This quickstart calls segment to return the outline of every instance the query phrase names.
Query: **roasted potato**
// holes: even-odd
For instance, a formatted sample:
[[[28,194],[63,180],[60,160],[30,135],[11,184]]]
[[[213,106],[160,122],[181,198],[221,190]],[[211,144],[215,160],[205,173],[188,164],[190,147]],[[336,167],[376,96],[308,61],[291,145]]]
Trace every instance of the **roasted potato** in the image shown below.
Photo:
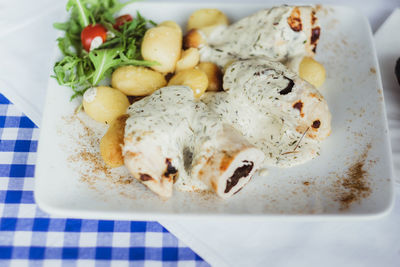
[[[170,26],[159,26],[150,29],[146,31],[141,47],[142,57],[146,60],[155,61],[160,63],[151,67],[151,68],[159,72],[163,73],[174,72],[176,63],[179,59],[181,55],[182,41],[182,36],[181,31],[176,28]]]
[[[198,69],[186,69],[175,74],[171,79],[168,84],[169,85],[184,85],[189,87],[193,90],[194,96],[198,98],[201,97],[206,90],[208,86],[208,79],[206,74],[202,71]]]
[[[118,167],[124,165],[124,158],[123,158],[121,145],[123,145],[124,141],[125,124],[128,117],[129,116],[125,114],[120,116],[115,120],[113,122],[106,133],[103,137],[100,142],[100,153],[104,162],[109,166],[115,168],[113,167]]]
[[[201,31],[196,29],[191,29],[183,38],[183,45],[184,49],[193,48],[199,48],[204,45],[206,44],[205,36],[204,35]]]
[[[90,117],[99,122],[109,124],[114,120],[121,115],[126,113],[126,111],[130,104],[127,96],[118,90],[110,87],[102,86],[89,88],[84,94],[83,99],[83,106],[85,111]]]
[[[182,54],[180,61],[179,59],[176,65],[176,72],[178,72],[185,69],[190,69],[195,67],[199,62],[200,56],[199,52],[197,48],[190,48],[188,49],[183,51]]]
[[[124,66],[120,67],[113,72],[111,79],[111,83],[112,87],[119,90],[125,94],[129,96],[143,96],[148,95],[152,93],[156,90],[166,85],[167,83],[164,77],[161,73],[155,71],[144,67],[134,66]]]
[[[300,63],[299,66],[299,75],[300,77],[316,87],[317,88],[321,86],[324,82],[326,78],[326,73],[325,69],[323,65],[312,58],[310,57],[304,57]]]
[[[222,90],[222,73],[219,67],[215,64],[211,62],[201,62],[196,68],[203,71],[207,76],[208,78],[208,84],[207,91],[218,91]]]
[[[222,25],[228,25],[229,23],[227,16],[224,13],[217,9],[200,9],[194,12],[193,12],[189,18],[187,25],[187,29],[188,31],[192,29],[199,29],[205,33],[207,35],[209,35],[215,28],[216,27]]]

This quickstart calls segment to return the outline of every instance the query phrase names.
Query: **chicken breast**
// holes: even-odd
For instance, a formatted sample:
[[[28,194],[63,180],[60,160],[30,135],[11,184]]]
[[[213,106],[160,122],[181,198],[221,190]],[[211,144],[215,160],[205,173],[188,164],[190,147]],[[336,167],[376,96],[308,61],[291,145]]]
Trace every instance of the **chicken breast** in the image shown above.
[[[313,158],[318,154],[320,141],[326,138],[331,133],[331,116],[327,103],[320,93],[310,84],[300,78],[294,73],[286,68],[283,64],[263,59],[254,59],[234,62],[226,71],[223,83],[224,93],[208,93],[202,100],[226,122],[234,127],[239,131],[254,145],[265,153],[266,159],[264,163],[275,166],[288,167],[303,163]]]
[[[188,86],[171,86],[162,88],[151,95],[131,105],[128,110],[129,117],[126,123],[123,151],[125,164],[133,176],[163,198],[168,198],[172,195],[173,185],[176,181],[176,187],[184,191],[203,190],[214,190],[220,197],[227,198],[237,192],[247,183],[263,161],[264,154],[252,145],[238,132],[229,125],[224,124],[218,115],[194,97],[193,92]]]
[[[211,61],[222,67],[235,60],[266,57],[271,60],[285,63],[290,61],[292,66],[295,66],[294,62],[300,62],[304,56],[314,56],[319,38],[320,33],[320,29],[314,8],[310,6],[280,6],[260,11],[250,16],[244,18],[229,26],[222,26],[218,27],[206,38],[204,34],[192,34],[193,38],[197,36],[203,36],[206,40],[206,45],[200,45],[200,49],[201,61]],[[187,42],[196,43],[195,40],[188,40]]]

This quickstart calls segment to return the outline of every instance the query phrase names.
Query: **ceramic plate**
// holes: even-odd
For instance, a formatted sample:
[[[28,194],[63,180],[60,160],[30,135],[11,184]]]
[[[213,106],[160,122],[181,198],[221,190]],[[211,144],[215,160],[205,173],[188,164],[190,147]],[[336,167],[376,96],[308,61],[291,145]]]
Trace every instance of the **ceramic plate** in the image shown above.
[[[370,27],[366,18],[354,10],[345,7],[323,6],[318,11],[322,32],[316,59],[323,63],[327,72],[327,79],[320,91],[327,100],[332,114],[332,134],[322,145],[321,156],[303,165],[288,169],[270,168],[268,176],[257,176],[238,194],[226,201],[207,193],[187,193],[176,191],[170,200],[164,201],[129,176],[124,167],[109,169],[105,167],[99,155],[99,140],[106,130],[105,126],[94,122],[82,112],[74,116],[78,102],[69,102],[72,90],[59,86],[53,78],[49,80],[44,116],[39,144],[36,177],[35,199],[40,207],[51,214],[73,217],[116,219],[153,220],[175,216],[187,217],[196,216],[220,216],[242,218],[269,218],[277,216],[339,218],[376,216],[388,212],[393,202],[393,183],[390,148],[381,81]],[[203,3],[199,4],[173,3],[133,3],[120,12],[134,14],[138,10],[146,17],[155,21],[173,20],[184,26],[190,14],[195,10],[208,7],[217,8],[226,13],[232,22],[269,6],[265,5]],[[54,61],[61,57],[56,53]]]

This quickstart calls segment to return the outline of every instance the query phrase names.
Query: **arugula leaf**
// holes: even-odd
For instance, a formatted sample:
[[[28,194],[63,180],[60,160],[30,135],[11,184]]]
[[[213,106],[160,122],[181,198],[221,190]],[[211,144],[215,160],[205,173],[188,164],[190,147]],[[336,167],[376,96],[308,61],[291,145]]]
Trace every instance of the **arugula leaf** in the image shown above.
[[[89,57],[94,66],[95,70],[91,81],[92,85],[97,85],[103,78],[106,71],[120,64],[121,60],[121,59],[116,57],[120,54],[120,48],[116,48],[112,49],[108,49],[94,50],[89,53]]]
[[[90,24],[89,21],[89,14],[85,6],[85,5],[84,1],[80,0],[69,0],[67,3],[66,8],[68,12],[71,8],[73,8],[73,12],[78,14],[79,16],[79,20],[80,24],[82,27],[83,28]]]

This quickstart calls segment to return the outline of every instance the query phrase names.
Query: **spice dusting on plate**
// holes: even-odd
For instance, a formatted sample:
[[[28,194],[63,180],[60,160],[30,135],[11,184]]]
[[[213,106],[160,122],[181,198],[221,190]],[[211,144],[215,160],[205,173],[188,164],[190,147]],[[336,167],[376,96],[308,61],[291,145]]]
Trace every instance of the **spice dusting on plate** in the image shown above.
[[[130,184],[132,181],[132,177],[126,173],[126,171],[121,172],[120,170],[109,168],[103,161],[98,150],[98,145],[100,141],[101,131],[96,131],[86,123],[84,119],[78,114],[63,117],[64,121],[75,129],[75,132],[70,134],[70,138],[76,143],[79,144],[80,149],[75,149],[68,158],[68,162],[72,168],[78,170],[80,180],[92,187],[98,182],[102,180],[105,180],[114,184]]]
[[[337,201],[339,201],[341,210],[345,210],[349,208],[355,202],[360,202],[362,198],[367,198],[371,193],[370,182],[369,184],[368,178],[369,174],[365,169],[365,165],[368,152],[371,147],[369,143],[365,152],[361,155],[360,159],[351,165],[347,171],[345,176],[340,178],[337,182],[337,186],[341,188],[338,192],[338,197]]]

